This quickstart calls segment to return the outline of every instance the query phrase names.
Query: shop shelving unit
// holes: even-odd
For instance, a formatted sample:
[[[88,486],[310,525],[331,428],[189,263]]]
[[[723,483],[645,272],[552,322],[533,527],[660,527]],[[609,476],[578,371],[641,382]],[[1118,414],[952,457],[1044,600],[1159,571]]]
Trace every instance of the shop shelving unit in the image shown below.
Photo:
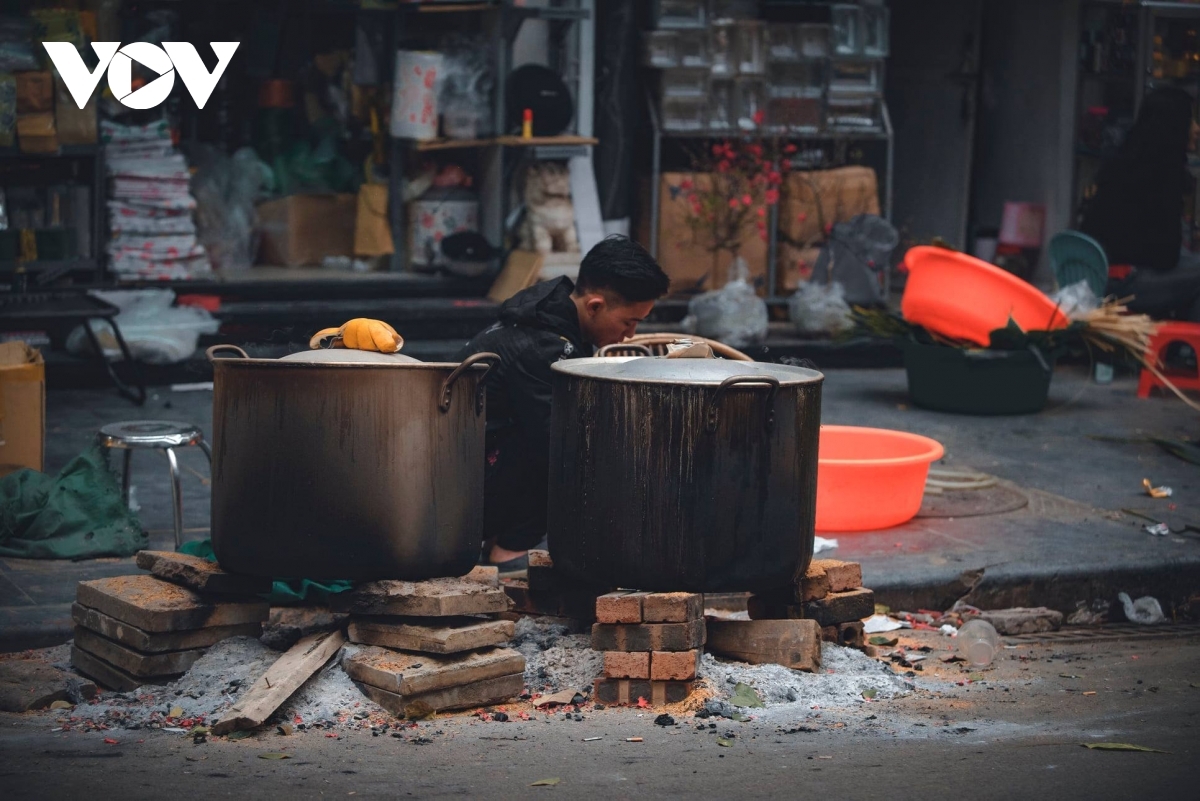
[[[477,150],[481,175],[480,188],[481,232],[494,245],[502,247],[512,221],[511,179],[525,159],[569,161],[573,172],[592,176],[593,117],[594,95],[594,0],[550,0],[546,5],[527,5],[511,0],[499,0],[488,3],[401,3],[396,18],[397,41],[402,41],[414,24],[413,15],[456,13],[479,13],[488,15],[484,25],[495,45],[493,60],[496,78],[493,106],[493,136],[468,140],[443,139],[424,141],[391,138],[390,220],[395,248],[392,270],[407,270],[408,224],[404,204],[396,199],[403,198],[406,178],[403,170],[415,154],[463,150]],[[572,92],[575,108],[574,131],[559,136],[524,139],[510,131],[506,117],[506,79],[513,66],[513,43],[524,24],[533,19],[547,22],[550,66],[561,74]]]
[[[0,264],[0,276],[9,277],[18,266],[28,273],[30,286],[51,282],[65,276],[84,281],[103,281],[106,277],[105,245],[107,233],[104,151],[101,145],[63,146],[58,153],[34,154],[21,152],[15,148],[0,150],[0,186],[47,186],[55,184],[85,185],[89,187],[88,229],[90,242],[87,253],[80,253],[73,259]]]
[[[1084,0],[1081,6],[1080,51],[1077,66],[1076,139],[1072,220],[1076,218],[1103,161],[1117,142],[1099,148],[1084,141],[1084,129],[1089,107],[1104,106],[1129,121],[1133,121],[1147,91],[1165,85],[1181,86],[1194,95],[1200,94],[1200,4],[1154,0]],[[1172,57],[1167,64],[1162,58],[1165,51],[1181,41],[1191,42],[1190,59]],[[1193,201],[1192,228],[1200,231],[1200,194]],[[1200,162],[1193,160],[1190,166],[1193,175],[1200,179]],[[1097,23],[1101,24],[1101,36],[1091,37]]]
[[[885,67],[881,64],[877,99],[879,110],[879,124],[878,128],[860,130],[833,128],[823,124],[818,130],[744,130],[740,128],[717,129],[709,127],[693,130],[667,130],[660,118],[657,98],[647,90],[646,100],[652,134],[650,174],[649,248],[656,257],[659,252],[660,197],[665,145],[677,150],[679,146],[723,140],[776,140],[797,145],[800,151],[822,149],[823,157],[819,164],[797,164],[797,169],[813,167],[828,168],[850,164],[849,152],[855,145],[874,144],[883,148],[880,202],[882,216],[890,221],[892,216],[894,157],[894,132],[886,102],[881,94],[885,82]],[[777,255],[779,234],[778,206],[770,209],[767,232],[767,300],[779,300]],[[829,62],[839,58],[879,60],[883,62],[886,56],[836,56],[830,43],[830,54],[820,59],[797,57],[797,61],[823,60]],[[818,6],[829,4],[799,1],[792,6]],[[773,5],[789,5],[781,2]]]

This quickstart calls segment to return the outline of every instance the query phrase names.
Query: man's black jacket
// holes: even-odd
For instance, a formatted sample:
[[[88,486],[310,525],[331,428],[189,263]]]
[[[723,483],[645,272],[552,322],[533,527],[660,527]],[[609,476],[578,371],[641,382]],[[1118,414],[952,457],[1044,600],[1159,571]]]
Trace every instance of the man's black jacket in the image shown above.
[[[500,356],[501,362],[490,371],[487,381],[487,412],[489,437],[496,438],[514,429],[522,446],[535,453],[548,454],[552,372],[551,365],[556,361],[593,355],[591,348],[585,344],[579,327],[576,307],[570,296],[574,288],[570,279],[564,278],[537,284],[515,295],[501,306],[498,322],[476,335],[458,355],[459,361],[477,352],[494,352]]]

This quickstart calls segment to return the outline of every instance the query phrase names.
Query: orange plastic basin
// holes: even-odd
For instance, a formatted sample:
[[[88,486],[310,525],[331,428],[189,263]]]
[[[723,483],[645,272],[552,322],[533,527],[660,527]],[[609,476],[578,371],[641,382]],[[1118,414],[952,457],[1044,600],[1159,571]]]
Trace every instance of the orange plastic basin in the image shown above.
[[[1012,274],[972,256],[931,246],[919,246],[909,249],[904,261],[908,275],[900,310],[906,320],[949,338],[964,340],[986,347],[990,344],[990,332],[1006,326],[1010,317],[1025,331],[1050,330],[1065,327],[1070,323],[1051,299],[1035,287]]]
[[[826,532],[872,531],[900,525],[914,517],[920,508],[930,464],[943,456],[944,448],[938,441],[923,436],[894,430],[844,426],[822,426],[820,434],[816,515],[816,530]]]

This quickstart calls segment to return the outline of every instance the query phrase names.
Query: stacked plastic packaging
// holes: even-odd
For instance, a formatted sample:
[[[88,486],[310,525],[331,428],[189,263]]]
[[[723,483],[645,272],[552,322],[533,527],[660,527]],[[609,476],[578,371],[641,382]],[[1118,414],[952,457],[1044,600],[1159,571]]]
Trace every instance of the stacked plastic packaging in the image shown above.
[[[112,270],[121,278],[177,280],[200,277],[211,272],[210,261],[204,248],[197,240],[193,214],[197,204],[189,189],[190,176],[185,158],[177,152],[165,121],[142,126],[130,126],[104,121],[101,130],[108,172],[111,179],[108,205],[111,233],[107,249]]]

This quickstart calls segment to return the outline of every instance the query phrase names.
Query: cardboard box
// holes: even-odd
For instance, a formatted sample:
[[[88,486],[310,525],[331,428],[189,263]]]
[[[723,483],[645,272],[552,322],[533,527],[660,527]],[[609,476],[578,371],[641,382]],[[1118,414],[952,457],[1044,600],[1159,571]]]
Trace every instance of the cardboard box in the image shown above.
[[[699,188],[706,186],[709,177],[702,173],[663,173],[660,177],[660,206],[657,261],[670,278],[672,295],[692,295],[724,286],[727,281],[732,254],[727,251],[711,251],[702,234],[698,237],[688,224],[689,209],[679,185],[689,179]],[[765,282],[768,246],[751,224],[742,240],[739,254],[747,263],[750,270],[750,280],[757,283],[761,294],[765,294]],[[647,213],[640,222],[637,239],[647,246],[650,241],[650,221]],[[647,185],[644,196],[650,197]]]
[[[63,80],[59,77],[55,80],[56,96],[56,119],[58,140],[63,145],[81,146],[95,144],[98,140],[97,101],[98,92],[93,94],[83,109],[78,109]]]
[[[54,78],[52,73],[48,71],[38,71],[36,72],[16,72],[17,110],[18,114],[46,112],[54,113]]]
[[[41,471],[44,463],[45,417],[45,369],[41,353],[22,342],[0,342],[0,476],[26,467]]]
[[[877,178],[873,169],[860,165],[822,171],[798,172],[789,174],[779,211],[779,241],[777,251],[777,276],[780,291],[786,293],[793,291],[810,276],[824,238],[824,227],[848,220],[860,214],[880,214]]]
[[[17,125],[18,143],[21,151],[28,153],[55,153],[61,148],[57,136],[54,113],[42,113],[22,114],[17,116]]]
[[[288,266],[319,265],[326,256],[353,256],[357,197],[348,193],[325,193],[292,195],[258,205],[259,227],[262,234],[261,258],[264,263]]]

